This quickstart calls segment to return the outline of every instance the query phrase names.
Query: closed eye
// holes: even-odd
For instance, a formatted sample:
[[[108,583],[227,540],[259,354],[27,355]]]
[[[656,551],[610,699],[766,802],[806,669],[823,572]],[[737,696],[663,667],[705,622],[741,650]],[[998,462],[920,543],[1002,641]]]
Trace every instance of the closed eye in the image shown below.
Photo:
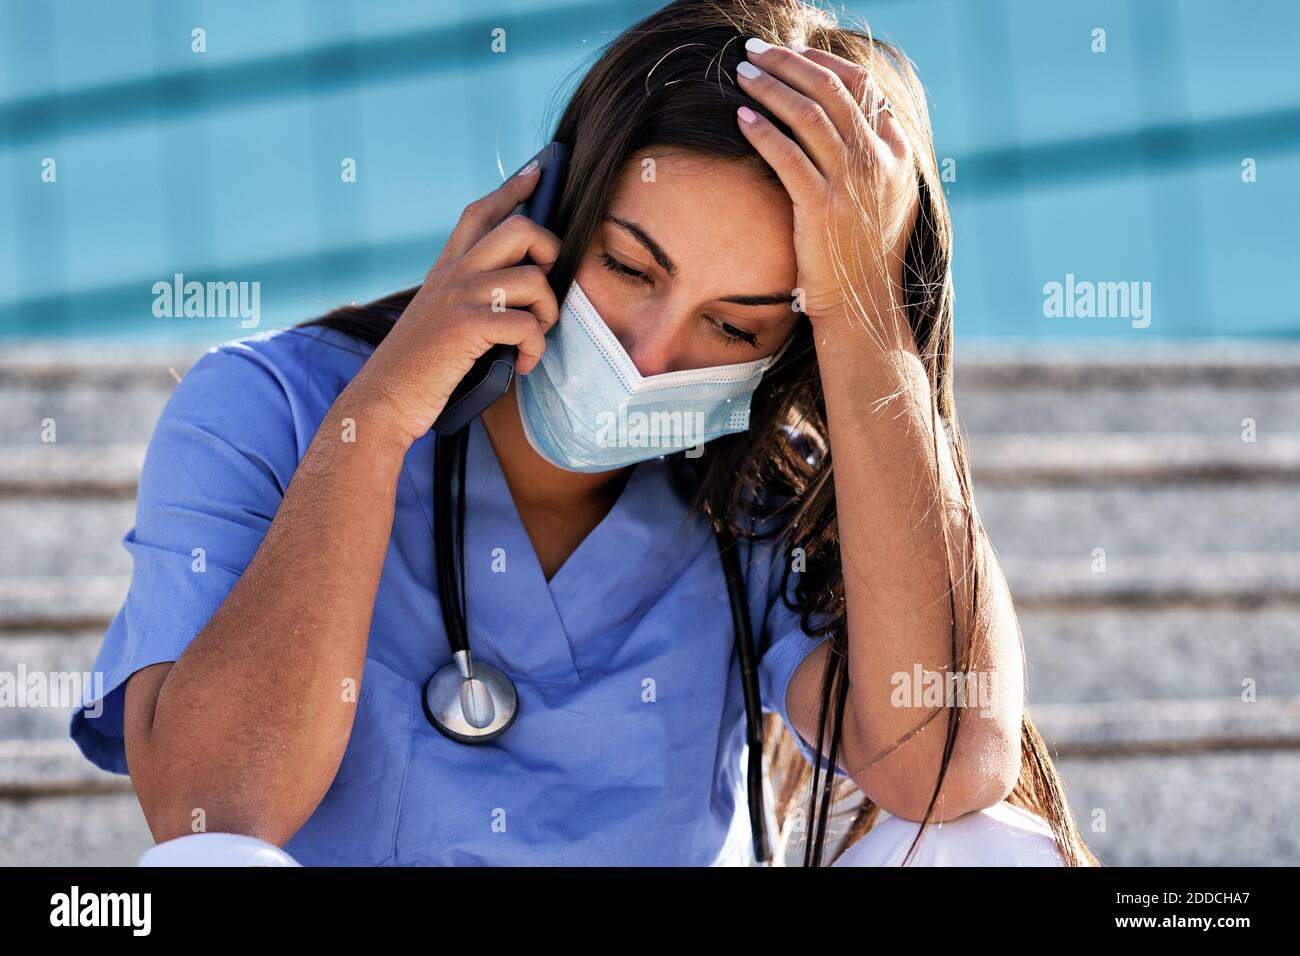
[[[729,344],[744,343],[758,349],[759,343],[755,335],[710,315],[704,316],[711,327]],[[602,253],[600,257],[603,266],[625,281],[641,285],[653,285],[652,277],[623,263],[607,253]]]
[[[724,337],[728,344],[744,343],[758,349],[759,345],[756,336],[713,316],[706,316],[710,324]]]
[[[600,258],[604,266],[612,272],[624,279],[646,285],[650,285],[653,281],[650,276],[623,263],[606,253],[602,253]]]

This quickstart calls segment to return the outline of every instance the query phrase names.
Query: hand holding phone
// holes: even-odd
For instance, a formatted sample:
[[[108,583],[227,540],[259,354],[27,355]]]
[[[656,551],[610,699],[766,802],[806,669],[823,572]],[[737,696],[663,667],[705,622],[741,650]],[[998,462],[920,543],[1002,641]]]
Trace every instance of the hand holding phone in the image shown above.
[[[558,303],[540,263],[550,264],[559,256],[560,239],[525,213],[550,216],[559,191],[557,153],[548,147],[535,170],[518,174],[466,208],[438,258],[409,304],[349,386],[379,406],[385,428],[403,439],[408,447],[435,426],[441,434],[457,431],[505,392],[517,365],[526,373],[538,362],[546,346],[545,334],[558,318]],[[546,176],[543,159],[553,172]]]
[[[518,349],[509,345],[495,345],[481,357],[452,393],[445,408],[433,425],[433,429],[440,434],[452,434],[463,428],[495,402],[508,388],[516,369]],[[562,143],[552,142],[534,157],[540,167],[539,181],[530,196],[513,211],[549,228],[559,199],[568,152]]]

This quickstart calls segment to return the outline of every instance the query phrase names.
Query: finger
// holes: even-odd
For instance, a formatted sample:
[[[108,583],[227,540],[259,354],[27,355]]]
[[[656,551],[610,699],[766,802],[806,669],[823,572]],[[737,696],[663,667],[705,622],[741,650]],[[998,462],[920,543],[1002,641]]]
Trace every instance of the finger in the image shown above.
[[[795,133],[799,143],[821,173],[830,176],[842,161],[845,145],[827,112],[816,100],[801,93],[783,81],[744,60],[738,67],[736,75],[741,89],[766,107]]]
[[[482,274],[475,284],[474,300],[498,310],[508,308],[523,309],[532,313],[541,324],[545,332],[558,320],[558,303],[544,271],[538,266],[529,264]]]
[[[796,205],[802,204],[812,207],[814,198],[824,187],[824,179],[800,145],[780,131],[769,119],[743,105],[736,113],[742,133],[774,170]]]
[[[882,89],[865,66],[832,53],[809,47],[802,47],[797,52],[807,59],[833,71],[841,80],[855,101],[866,114],[870,127],[889,143],[896,155],[908,145],[892,108],[883,112],[879,108],[882,102],[889,105]]]
[[[519,374],[527,374],[536,366],[545,350],[545,329],[532,312],[521,309],[507,309],[502,312],[485,308],[483,316],[484,333],[492,344],[514,345],[517,349],[516,370]]]
[[[502,269],[520,264],[525,258],[546,270],[558,259],[561,243],[556,235],[520,213],[508,217],[482,237],[464,256],[464,263],[472,269],[485,272]]]
[[[846,143],[861,135],[865,119],[862,108],[838,72],[786,47],[769,45],[752,37],[746,44],[749,60],[782,83],[819,106],[828,119],[840,143]]]
[[[539,180],[539,165],[531,163],[521,171],[508,179],[494,190],[465,207],[448,241],[441,258],[458,258],[466,253],[487,233],[507,216],[530,195]]]

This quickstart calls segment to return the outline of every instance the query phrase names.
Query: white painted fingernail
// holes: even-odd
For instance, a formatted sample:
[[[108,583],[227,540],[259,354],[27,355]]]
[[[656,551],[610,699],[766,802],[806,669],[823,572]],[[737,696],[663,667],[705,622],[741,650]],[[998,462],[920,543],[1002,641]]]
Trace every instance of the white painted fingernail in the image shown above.
[[[522,168],[517,175],[521,178],[530,174],[536,169],[539,164],[537,159],[532,159]]]
[[[741,61],[737,67],[737,73],[743,77],[750,80],[755,79],[761,75],[761,71],[748,61]]]
[[[760,54],[767,51],[770,47],[768,43],[756,37],[752,37],[746,40],[745,46],[746,50],[756,54]]]

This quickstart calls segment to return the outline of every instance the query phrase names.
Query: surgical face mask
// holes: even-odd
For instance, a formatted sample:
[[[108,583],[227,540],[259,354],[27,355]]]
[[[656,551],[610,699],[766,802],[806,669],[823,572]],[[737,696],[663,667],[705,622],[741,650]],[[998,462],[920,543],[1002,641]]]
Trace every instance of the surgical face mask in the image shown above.
[[[748,429],[751,398],[764,373],[787,349],[789,338],[775,354],[756,361],[643,376],[575,281],[562,304],[558,321],[548,333],[546,348],[539,363],[530,373],[516,378],[516,392],[525,435],[535,451],[553,464],[572,472],[600,472],[688,449],[701,455],[704,442]]]

